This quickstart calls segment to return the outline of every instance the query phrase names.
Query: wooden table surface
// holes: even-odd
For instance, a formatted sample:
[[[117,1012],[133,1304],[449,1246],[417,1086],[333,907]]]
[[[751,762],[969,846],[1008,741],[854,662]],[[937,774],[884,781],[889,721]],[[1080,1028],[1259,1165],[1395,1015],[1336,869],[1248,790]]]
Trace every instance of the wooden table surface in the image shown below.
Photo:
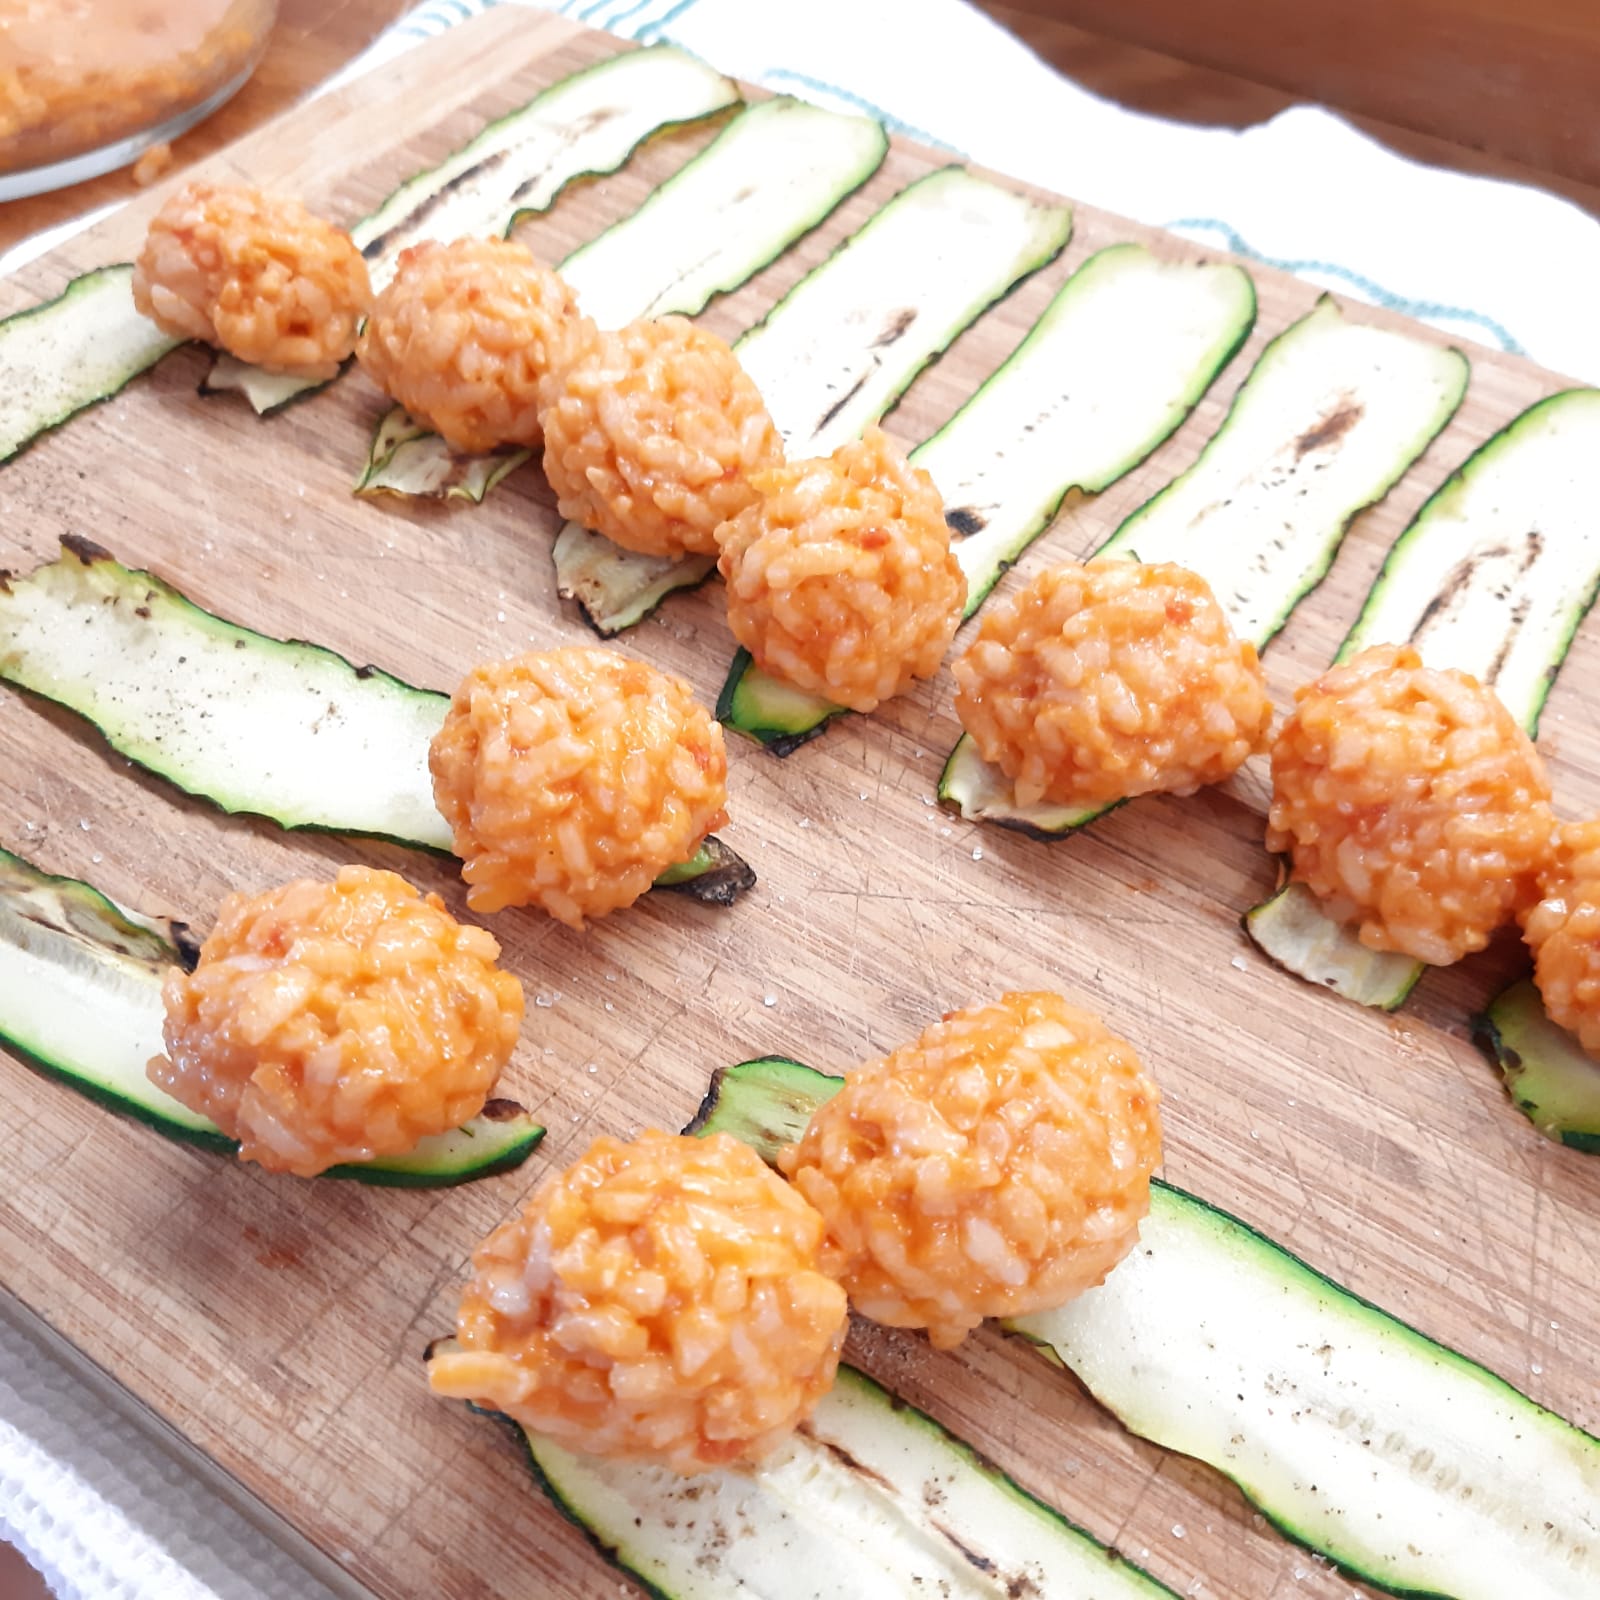
[[[1514,9],[1490,0],[1453,8],[1452,50],[1437,51],[1429,14],[1439,0],[1333,0],[1315,9],[1320,21],[1314,34],[1298,34],[1256,16],[1270,0],[1118,0],[1114,9],[1102,0],[980,0],[984,8],[1069,76],[1110,99],[1172,118],[1233,127],[1258,123],[1302,99],[1323,100],[1392,148],[1430,163],[1538,184],[1565,195],[1600,217],[1600,121],[1571,114],[1572,84],[1600,84],[1600,7],[1587,0],[1530,0]],[[410,6],[412,0],[281,0],[279,24],[258,72],[236,99],[173,146],[179,167],[202,159],[286,108],[349,60]],[[73,188],[0,207],[0,251],[41,228],[137,191],[126,170]],[[1325,48],[1341,27],[1353,42],[1340,53]],[[1384,73],[1359,73],[1351,64],[1383,61]],[[1550,77],[1562,92],[1535,92]],[[1205,17],[1229,24],[1204,30]]]

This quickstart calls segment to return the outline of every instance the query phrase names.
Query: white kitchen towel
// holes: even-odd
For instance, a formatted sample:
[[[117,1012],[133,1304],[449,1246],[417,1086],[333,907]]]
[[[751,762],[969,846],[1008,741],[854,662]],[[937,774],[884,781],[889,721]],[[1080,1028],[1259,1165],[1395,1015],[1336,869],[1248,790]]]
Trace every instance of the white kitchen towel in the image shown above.
[[[0,1536],[17,1547],[64,1600],[334,1600],[334,1595],[294,1558],[224,1501],[152,1434],[110,1405],[25,1326],[17,1311],[0,1306]]]
[[[1600,320],[1593,308],[1600,272],[1600,225],[1576,207],[1537,190],[1430,169],[1395,156],[1325,111],[1301,107],[1246,131],[1193,128],[1126,111],[1067,82],[963,0],[629,0],[546,0],[569,17],[646,42],[670,38],[732,74],[827,105],[872,112],[903,133],[1065,194],[1286,268],[1342,293],[1387,306],[1590,381],[1600,381]],[[41,1564],[62,1600],[233,1600],[320,1594],[313,1581],[199,1482],[177,1477],[171,1457],[119,1418],[114,1428],[65,1374],[0,1320],[0,1532]],[[321,91],[371,70],[491,5],[495,0],[427,0]],[[0,274],[16,269],[105,211],[29,239],[0,258]]]
[[[1566,200],[1519,185],[1443,171],[1401,158],[1323,110],[1301,106],[1246,131],[1192,127],[1127,111],[1068,82],[964,0],[809,0],[800,7],[759,0],[511,0],[540,6],[644,42],[670,38],[733,74],[829,105],[870,111],[904,133],[1074,197],[1269,262],[1352,297],[1383,305],[1592,382],[1600,382],[1600,324],[1593,285],[1600,283],[1600,223]],[[426,0],[321,91],[381,64],[496,3],[492,0]],[[13,269],[73,231],[69,224],[30,239],[0,258],[0,274]]]

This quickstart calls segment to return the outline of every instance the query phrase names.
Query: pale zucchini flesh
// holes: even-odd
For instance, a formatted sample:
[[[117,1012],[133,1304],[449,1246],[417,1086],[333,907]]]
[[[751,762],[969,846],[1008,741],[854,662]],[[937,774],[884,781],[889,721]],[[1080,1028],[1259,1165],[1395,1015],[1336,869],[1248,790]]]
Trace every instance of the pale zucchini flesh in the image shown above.
[[[0,320],[0,463],[9,459],[38,437],[95,403],[108,399],[180,344],[136,311],[131,294],[132,266],[116,264],[77,276],[58,297]]]
[[[1002,1324],[1066,1368],[1132,1432],[1224,1472],[1284,1532],[1368,1584],[1399,1594],[1477,1600],[1579,1600],[1600,1591],[1600,1441],[1542,1408],[1496,1376],[1338,1285],[1241,1220],[1158,1180],[1136,1249],[1103,1282],[1060,1310]],[[786,1058],[771,1057],[719,1071],[689,1133],[728,1132],[771,1160],[843,1084]]]
[[[1530,735],[1536,735],[1542,706],[1600,586],[1600,407],[1600,390],[1567,390],[1535,404],[1486,442],[1437,490],[1394,544],[1337,659],[1341,661],[1375,644],[1410,642],[1428,666],[1463,670],[1493,688]],[[1331,922],[1313,904],[1290,921],[1271,914],[1269,902],[1245,919],[1252,938],[1278,964],[1359,1003],[1394,1008],[1425,970],[1403,957],[1386,957],[1381,982],[1374,986],[1372,958],[1350,929]]]
[[[1474,1022],[1474,1032],[1499,1066],[1513,1103],[1545,1137],[1587,1153],[1600,1154],[1600,1063],[1586,1053],[1578,1040],[1547,1017],[1538,991],[1532,981],[1524,980],[1504,990]]]
[[[670,44],[617,54],[568,76],[487,127],[438,165],[410,178],[349,231],[366,259],[375,292],[392,279],[401,250],[423,241],[507,235],[521,217],[547,210],[567,185],[582,177],[617,171],[644,140],[668,127],[704,119],[739,103],[738,87],[703,62]],[[215,360],[204,391],[243,393],[257,412],[269,412],[322,387],[322,382],[265,374],[225,354]]]
[[[451,832],[434,805],[427,750],[449,707],[448,695],[416,687],[372,666],[358,667],[318,644],[275,639],[206,612],[162,579],[123,567],[102,549],[69,539],[61,557],[24,577],[0,577],[0,678],[82,714],[115,749],[143,767],[226,811],[264,815],[284,827],[373,835],[448,854]],[[748,867],[720,841],[708,840],[693,862],[671,870],[671,887],[721,905],[755,881]]]
[[[1237,265],[1162,261],[1141,245],[1124,244],[1098,251],[1075,272],[1012,355],[941,429],[911,454],[939,487],[969,589],[964,617],[972,616],[1006,570],[1049,525],[1069,492],[1098,493],[1142,461],[1177,428],[1250,332],[1256,311],[1253,280]],[[721,693],[726,722],[783,756],[820,732],[844,708],[774,680],[740,652]]]
[[[1449,421],[1465,392],[1469,366],[1462,353],[1396,332],[1346,320],[1336,302],[1325,296],[1312,311],[1269,344],[1234,400],[1226,419],[1193,465],[1127,518],[1095,554],[1182,565],[1205,578],[1238,635],[1263,649],[1327,572],[1355,515],[1382,499]],[[959,807],[968,819],[1007,822],[1045,838],[1070,833],[1110,808],[1075,810],[1053,805],[1019,806],[1006,781],[996,773],[990,785],[996,797],[983,805]]]
[[[1000,770],[984,761],[970,735],[963,734],[948,756],[937,783],[936,796],[942,806],[967,820],[989,822],[1049,843],[1118,808],[1116,804],[1096,806],[1055,805],[1047,802],[1019,805],[1011,785]]]
[[[716,295],[736,288],[821,221],[879,167],[888,146],[882,125],[870,119],[831,112],[779,96],[742,109],[709,146],[651,194],[639,209],[569,255],[558,268],[586,314],[608,329],[642,317],[697,314]],[[477,500],[530,452],[525,451],[464,458],[395,408],[381,420],[356,492],[463,497]],[[401,447],[384,454],[386,429],[411,432]]]
[[[971,1600],[1157,1600],[1174,1592],[1115,1554],[1020,1487],[925,1414],[903,1403],[863,1374],[845,1365],[813,1415],[774,1456],[752,1471],[723,1470],[685,1478],[657,1467],[581,1456],[521,1427],[514,1430],[539,1481],[562,1512],[584,1531],[604,1557],[669,1600],[876,1600],[923,1595]]]
[[[1034,201],[959,168],[947,166],[906,187],[791,291],[736,346],[741,363],[763,395],[791,458],[825,455],[885,414],[923,368],[987,307],[1058,254],[1071,234],[1071,210]],[[607,638],[642,619],[667,593],[705,581],[714,563],[708,558],[688,558],[675,566],[617,550],[610,540],[568,524],[556,545],[557,582],[564,597],[578,598],[595,629]]]
[[[193,967],[198,950],[184,923],[145,918],[124,910],[85,882],[44,873],[22,858],[0,849],[0,1042],[54,1078],[93,1100],[178,1140],[226,1154],[239,1147],[211,1122],[152,1084],[145,1071],[149,1059],[163,1052],[161,985],[173,966]],[[442,1186],[488,1176],[522,1164],[544,1133],[522,1108],[507,1100],[492,1100],[479,1116],[450,1133],[427,1139],[405,1155],[332,1168],[327,1174],[387,1186]]]

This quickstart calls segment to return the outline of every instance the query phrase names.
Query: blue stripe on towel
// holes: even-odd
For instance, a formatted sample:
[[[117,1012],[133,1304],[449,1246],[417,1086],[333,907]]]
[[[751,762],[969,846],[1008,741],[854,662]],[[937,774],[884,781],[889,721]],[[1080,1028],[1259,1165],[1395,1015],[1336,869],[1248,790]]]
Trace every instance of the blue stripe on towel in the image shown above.
[[[950,154],[963,155],[962,151],[922,129],[906,123],[852,91],[789,69],[777,68],[764,71],[760,80],[769,86],[779,82],[794,84],[834,98],[874,118],[896,132]]]
[[[1253,248],[1236,230],[1222,220],[1211,218],[1183,218],[1163,224],[1168,231],[1205,230],[1219,235],[1229,251],[1295,274],[1312,272],[1344,281],[1373,303],[1419,320],[1435,321],[1446,320],[1477,328],[1508,353],[1523,355],[1527,352],[1503,324],[1479,311],[1396,295],[1368,277],[1336,263],[1312,259],[1298,260],[1272,257]]]

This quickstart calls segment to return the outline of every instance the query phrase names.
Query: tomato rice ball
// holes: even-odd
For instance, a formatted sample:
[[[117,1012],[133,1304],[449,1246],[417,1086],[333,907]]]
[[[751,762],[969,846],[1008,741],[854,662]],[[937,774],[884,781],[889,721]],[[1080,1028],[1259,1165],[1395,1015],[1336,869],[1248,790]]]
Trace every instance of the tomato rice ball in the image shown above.
[[[306,210],[296,199],[193,181],[170,197],[153,219],[132,276],[135,307],[172,336],[202,340],[267,371],[324,380],[334,377],[355,346],[358,326],[372,299],[366,263],[348,234]]]
[[[519,981],[496,967],[500,946],[486,931],[457,923],[437,895],[424,895],[394,873],[348,865],[333,882],[299,880],[257,896],[229,895],[191,973],[173,968],[163,985],[165,1053],[148,1064],[150,1081],[240,1141],[240,1157],[271,1169],[310,1177],[334,1165],[403,1154],[425,1137],[454,1129],[481,1111],[516,1042],[524,1009]]]
[[[727,343],[680,316],[640,321],[598,336],[541,389],[546,472],[562,516],[605,536],[626,549],[662,557],[717,553],[716,528],[758,499],[750,475],[783,462],[780,438],[756,387]]]
[[[869,427],[861,440],[843,445],[830,457],[790,463],[752,474],[751,483],[761,497],[717,530],[731,631],[763,670],[795,686],[864,713],[936,671],[959,623],[967,593],[966,577],[952,553],[940,495],[927,473],[911,465],[880,428]]]
[[[1382,645],[1363,651],[1297,691],[1295,708],[1278,733],[1271,759],[1273,792],[1266,845],[1290,856],[1293,877],[1313,890],[1332,919],[1353,925],[1367,948],[1399,952],[1425,963],[1445,965],[1483,947],[1499,926],[1527,910],[1538,897],[1538,878],[1553,849],[1555,826],[1546,771],[1537,750],[1497,697],[1466,672],[1426,668],[1410,646]]]
[[[573,928],[635,902],[669,866],[691,859],[708,832],[726,822],[726,759],[722,729],[682,680],[608,649],[574,645],[477,667],[461,684],[429,752],[435,801],[451,829],[473,910],[487,912],[533,903]]]
[[[1524,936],[1534,956],[1534,979],[1550,1019],[1576,1036],[1585,1051],[1600,1060],[1600,819],[1559,827],[1556,848],[1541,880],[1539,900],[1525,918]]]
[[[566,283],[517,242],[465,237],[449,243],[427,241],[401,251],[393,279],[377,297],[355,350],[367,375],[415,420],[441,435],[458,453],[483,453],[504,445],[534,447],[540,440],[538,381],[583,344],[590,329]]]
[[[1019,804],[1104,805],[1154,791],[1185,795],[1224,779],[1265,745],[1273,712],[1255,647],[1237,639],[1205,580],[1178,565],[1105,559],[1053,567],[989,606],[974,641],[954,663],[957,714],[984,759],[1011,779]]]
[[[746,1145],[724,1133],[701,1139],[649,1131],[630,1143],[602,1136],[571,1167],[543,1179],[520,1216],[501,1226],[478,1247],[459,1311],[457,1348],[433,1354],[428,1373],[435,1393],[492,1408],[573,1450],[658,1464],[685,1475],[759,1460],[783,1441],[832,1386],[847,1325],[846,1293],[819,1269],[823,1219]]]
[[[1149,1203],[1149,1177],[1160,1160],[1159,1093],[1131,1046],[1107,1030],[1098,1018],[1049,993],[1011,993],[997,1002],[950,1013],[913,1043],[851,1072],[843,1089],[814,1114],[802,1139],[779,1153],[779,1167],[826,1221],[823,1268],[842,1282],[856,1311],[891,1326],[925,1328],[934,1347],[953,1348],[984,1319],[1051,1310],[1096,1284],[1131,1250]]]

